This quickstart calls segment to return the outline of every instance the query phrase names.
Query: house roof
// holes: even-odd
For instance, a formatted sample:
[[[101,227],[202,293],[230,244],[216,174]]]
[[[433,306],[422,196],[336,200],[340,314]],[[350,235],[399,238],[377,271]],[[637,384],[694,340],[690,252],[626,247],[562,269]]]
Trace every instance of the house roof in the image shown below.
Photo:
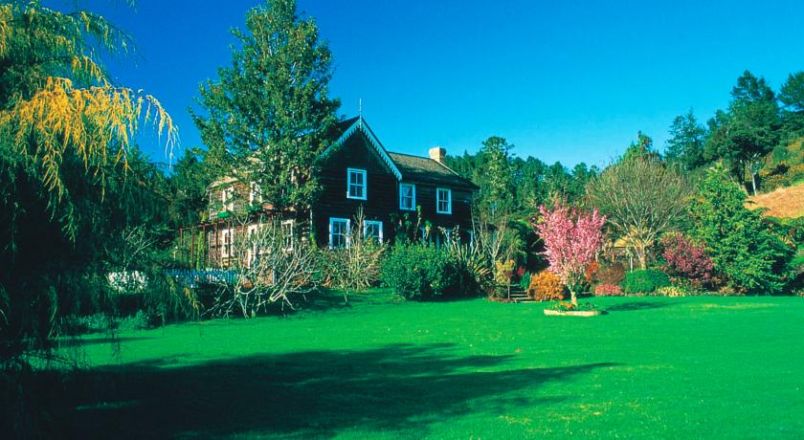
[[[477,188],[474,184],[445,165],[428,157],[423,157],[401,153],[389,152],[388,154],[402,172],[403,180],[422,181],[438,184],[442,184],[472,188]]]
[[[359,130],[365,134],[382,159],[400,181],[416,181],[464,187],[474,189],[478,188],[471,181],[463,177],[445,165],[431,158],[387,151],[361,115],[339,122],[336,127],[340,135],[337,141],[323,152],[321,157],[325,157],[338,148],[350,137]]]

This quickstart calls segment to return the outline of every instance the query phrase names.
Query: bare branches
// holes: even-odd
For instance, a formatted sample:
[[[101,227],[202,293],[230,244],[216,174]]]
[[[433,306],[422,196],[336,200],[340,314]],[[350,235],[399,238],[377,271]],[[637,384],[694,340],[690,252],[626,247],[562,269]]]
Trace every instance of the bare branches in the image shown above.
[[[221,282],[214,304],[207,313],[226,316],[237,311],[245,317],[251,317],[264,310],[270,305],[278,302],[293,308],[292,297],[314,291],[317,287],[317,250],[313,243],[296,235],[298,224],[283,222],[277,219],[271,219],[254,223],[245,218],[240,221],[231,246],[230,260],[231,268],[236,273],[234,285]]]
[[[675,170],[654,159],[648,158],[631,158],[611,166],[588,186],[587,191],[591,204],[599,209],[607,216],[608,222],[613,226],[620,238],[624,238],[624,244],[636,253],[643,268],[647,266],[647,253],[659,237],[678,223],[685,215],[685,204],[690,191],[681,175]]]

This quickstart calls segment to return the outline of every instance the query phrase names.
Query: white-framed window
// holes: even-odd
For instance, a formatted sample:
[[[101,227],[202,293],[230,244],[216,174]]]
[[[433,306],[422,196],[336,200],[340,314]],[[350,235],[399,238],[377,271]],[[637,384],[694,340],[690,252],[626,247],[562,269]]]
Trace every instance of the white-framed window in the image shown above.
[[[234,229],[230,228],[222,230],[222,239],[221,256],[224,258],[229,258],[233,256]]]
[[[329,223],[329,248],[343,248],[349,246],[350,238],[350,220],[342,218],[330,218]]]
[[[414,184],[409,184],[401,183],[399,189],[399,204],[400,210],[413,211],[416,209],[416,188]]]
[[[249,204],[253,205],[256,204],[262,203],[262,199],[261,190],[260,186],[258,182],[251,182],[249,189]]]
[[[248,249],[247,258],[247,262],[250,267],[256,262],[259,256],[259,247],[258,238],[259,226],[255,224],[247,226]]]
[[[436,193],[436,212],[439,214],[452,214],[452,204],[451,189],[445,188],[437,188]]]
[[[283,220],[280,225],[282,235],[284,242],[283,250],[288,251],[293,250],[295,240],[294,233],[295,220]]]
[[[223,211],[234,211],[234,186],[229,186],[222,189],[221,194],[221,198]]]
[[[379,243],[382,243],[383,239],[383,222],[381,221],[365,220],[363,226],[363,235],[366,239],[371,238],[375,240]]]
[[[367,198],[367,173],[365,169],[347,168],[347,198],[351,199],[366,200]]]

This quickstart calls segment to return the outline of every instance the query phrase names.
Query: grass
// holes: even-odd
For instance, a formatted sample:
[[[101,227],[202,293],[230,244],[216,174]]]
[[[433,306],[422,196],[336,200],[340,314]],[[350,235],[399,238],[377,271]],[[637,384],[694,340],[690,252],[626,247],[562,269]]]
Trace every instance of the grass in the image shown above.
[[[804,182],[799,182],[791,186],[779,188],[771,192],[750,197],[747,205],[750,209],[757,208],[766,208],[765,215],[774,217],[785,218],[795,218],[804,216]]]
[[[569,438],[804,438],[804,299],[789,297],[599,298],[592,300],[610,312],[594,319],[543,317],[544,304],[502,304],[481,299],[441,303],[398,303],[384,290],[354,297],[351,307],[320,307],[285,318],[271,317],[248,320],[221,320],[175,325],[155,330],[123,333],[116,343],[101,335],[85,338],[63,350],[82,357],[92,367],[87,378],[67,391],[75,403],[70,428],[77,437],[218,438]]]

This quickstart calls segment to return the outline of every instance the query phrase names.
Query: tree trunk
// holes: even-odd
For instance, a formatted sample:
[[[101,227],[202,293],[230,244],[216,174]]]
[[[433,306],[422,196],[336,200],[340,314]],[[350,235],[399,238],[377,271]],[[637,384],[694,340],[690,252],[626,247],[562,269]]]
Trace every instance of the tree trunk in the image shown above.
[[[571,299],[571,303],[575,306],[579,305],[578,304],[577,300],[577,296],[574,289],[571,289],[570,292]]]
[[[647,269],[647,250],[645,246],[640,245],[637,249],[638,258],[640,267],[642,270]]]
[[[757,194],[757,173],[753,172],[753,170],[751,170],[752,187],[753,191],[753,195],[756,196]]]

